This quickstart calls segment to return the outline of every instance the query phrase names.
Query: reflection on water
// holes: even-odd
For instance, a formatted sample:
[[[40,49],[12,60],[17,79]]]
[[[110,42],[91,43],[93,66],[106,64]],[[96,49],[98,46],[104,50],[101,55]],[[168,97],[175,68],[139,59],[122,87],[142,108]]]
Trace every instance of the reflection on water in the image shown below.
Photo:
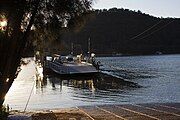
[[[65,77],[59,76],[55,74],[50,73],[42,74],[42,68],[40,65],[36,65],[33,60],[28,58],[31,61],[26,65],[22,65],[21,68],[22,69],[17,78],[14,82],[7,95],[6,94],[5,104],[9,104],[13,109],[19,109],[23,110],[25,106],[33,85],[35,86],[27,109],[38,109],[59,108],[81,106],[86,105],[109,104],[125,104],[132,103],[167,102],[176,102],[180,101],[179,90],[180,92],[180,55],[169,55],[165,56],[152,56],[116,57],[98,58],[104,66],[101,66],[102,74],[99,74],[87,76],[79,76]]]
[[[62,86],[73,87],[73,88],[86,89],[91,91],[95,91],[96,89],[100,90],[104,90],[108,91],[118,89],[138,88],[141,87],[137,84],[132,82],[127,81],[114,77],[104,74],[100,73],[95,75],[89,76],[84,76],[64,77],[56,75],[55,74],[50,76],[46,75],[44,75],[43,79],[39,77],[36,77],[39,79],[36,79],[36,88],[38,89],[42,88],[40,89],[46,88],[47,84],[47,80],[51,85],[53,90],[56,90],[56,87],[59,86],[60,90],[62,90]]]
[[[27,109],[33,109],[52,108],[71,107],[84,105],[103,104],[115,103],[120,100],[121,101],[129,101],[124,99],[128,92],[139,87],[138,85],[132,82],[125,81],[121,79],[104,74],[100,74],[80,76],[73,76],[69,77],[65,76],[63,77],[52,73],[43,75],[43,67],[39,64],[35,64],[33,60],[28,59],[32,61],[26,65],[22,65],[21,68],[22,70],[18,76],[18,77],[14,82],[10,90],[6,96],[5,104],[9,104],[14,109],[19,109],[23,110],[26,104],[32,88],[34,84],[35,86]]]

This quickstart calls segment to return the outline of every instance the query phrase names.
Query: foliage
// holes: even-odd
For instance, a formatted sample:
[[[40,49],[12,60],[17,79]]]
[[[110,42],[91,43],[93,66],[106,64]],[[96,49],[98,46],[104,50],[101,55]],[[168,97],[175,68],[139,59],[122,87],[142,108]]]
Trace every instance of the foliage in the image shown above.
[[[2,75],[0,77],[0,104],[2,104],[5,95],[13,82],[16,75],[17,68],[19,65],[24,49],[27,45],[27,43],[33,43],[27,40],[35,40],[36,39],[42,41],[39,43],[43,43],[44,39],[48,36],[49,40],[56,40],[61,32],[62,28],[69,26],[73,26],[79,22],[75,19],[78,18],[83,14],[87,12],[91,9],[92,0],[0,0],[0,15],[4,15],[7,20],[7,27],[5,32],[0,37],[0,54],[1,58],[0,65],[0,71]],[[31,39],[29,36],[33,31],[35,38],[31,36]],[[8,77],[9,82],[5,82]],[[70,21],[77,21],[75,22],[68,22]]]
[[[0,3],[0,14],[2,14],[6,16],[8,20],[8,31],[9,35],[13,35],[13,30],[18,29],[24,32],[27,30],[29,24],[31,28],[32,25],[34,29],[45,29],[51,31],[58,31],[63,27],[67,26],[72,26],[78,23],[78,20],[75,20],[82,14],[86,12],[91,9],[92,0],[13,0],[5,1],[7,0],[2,0]],[[30,25],[30,20],[31,20],[33,19],[32,24]],[[69,23],[68,21],[74,21]]]
[[[0,120],[7,120],[7,118],[9,114],[9,106],[5,107],[6,106],[2,106],[2,108],[0,108]]]
[[[126,9],[120,8],[122,9],[113,8],[108,10],[104,9],[105,10],[96,10],[92,13],[94,17],[92,19],[88,19],[87,23],[81,31],[77,33],[70,32],[62,36],[62,40],[67,44],[73,42],[75,46],[75,44],[80,44],[82,47],[82,49],[85,53],[87,50],[87,41],[90,36],[92,46],[91,44],[92,51],[98,54],[114,54],[118,53],[135,55],[133,54],[154,54],[158,51],[166,54],[175,53],[180,53],[180,46],[179,48],[180,40],[179,42],[180,36],[180,19],[176,18],[159,18],[151,16],[152,15],[145,14],[139,11],[134,11]]]

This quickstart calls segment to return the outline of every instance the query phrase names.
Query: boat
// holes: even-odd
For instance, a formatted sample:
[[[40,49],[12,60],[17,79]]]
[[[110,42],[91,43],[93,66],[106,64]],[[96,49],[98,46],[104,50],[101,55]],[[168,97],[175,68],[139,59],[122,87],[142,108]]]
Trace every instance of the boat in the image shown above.
[[[88,40],[88,55],[87,57],[83,57],[85,56],[81,54],[76,56],[72,56],[74,55],[73,49],[74,47],[73,43],[71,43],[71,51],[69,55],[68,56],[64,56],[58,55],[56,54],[52,57],[47,56],[45,61],[45,66],[48,66],[45,68],[48,68],[55,72],[56,73],[62,75],[68,75],[85,74],[91,74],[98,73],[99,71],[100,62],[98,61],[97,63],[95,60],[95,54],[90,52],[92,51],[91,50],[90,45],[91,47],[90,41],[90,37]]]
[[[87,58],[85,59],[83,58],[82,60],[82,55],[81,55],[74,57],[72,55],[64,56],[59,55],[55,55],[54,57],[47,56],[46,59],[46,63],[45,67],[50,69],[54,72],[60,75],[69,75],[86,74],[92,74],[97,73],[99,72],[98,67],[98,61],[96,64],[95,62],[93,57],[92,57],[88,59]]]

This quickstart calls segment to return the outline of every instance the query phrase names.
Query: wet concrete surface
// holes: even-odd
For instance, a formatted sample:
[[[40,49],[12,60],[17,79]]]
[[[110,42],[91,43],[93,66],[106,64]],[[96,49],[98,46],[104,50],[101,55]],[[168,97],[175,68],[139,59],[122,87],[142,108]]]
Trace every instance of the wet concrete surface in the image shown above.
[[[180,120],[180,103],[152,103],[150,104],[132,104],[120,105],[116,104],[112,105],[107,105],[89,106],[85,106],[69,108],[54,109],[50,110],[34,111],[23,113],[18,112],[12,113],[12,111],[10,117],[9,115],[10,120],[14,120],[14,118],[28,118],[34,120]],[[21,120],[25,120],[27,119],[23,119]]]
[[[151,104],[137,104],[119,105],[110,105],[92,106],[88,106],[78,107],[79,109],[83,111],[94,120],[180,120],[180,107],[179,109],[180,103],[153,103]]]

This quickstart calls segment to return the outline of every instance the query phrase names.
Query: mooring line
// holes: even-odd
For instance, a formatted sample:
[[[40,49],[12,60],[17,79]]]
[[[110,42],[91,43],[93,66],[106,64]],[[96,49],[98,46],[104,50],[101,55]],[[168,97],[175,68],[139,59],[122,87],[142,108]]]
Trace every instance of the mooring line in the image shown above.
[[[27,108],[29,102],[33,91],[35,84],[34,86],[35,82],[34,81],[33,86],[32,88],[29,96],[27,102],[25,106],[24,111],[25,112]]]
[[[116,113],[111,112],[97,106],[95,107],[103,111],[115,116],[115,117],[125,120],[129,120],[127,119],[115,114]]]
[[[135,113],[140,115],[148,117],[153,119],[160,120],[161,120],[161,119],[151,116],[147,114],[135,111],[121,106],[114,106],[120,108],[121,109]]]
[[[35,84],[35,79],[33,82],[33,85],[29,96],[26,104],[23,112],[25,112],[29,103],[31,97]],[[35,68],[35,63],[34,66]]]
[[[96,120],[92,117],[87,113],[83,110],[78,107],[75,107],[87,116],[92,120]]]
[[[136,106],[143,107],[147,109],[153,110],[158,112],[162,112],[166,114],[169,114],[180,117],[180,115],[175,113],[165,111],[156,109],[154,108],[144,106],[140,105],[133,105]]]

